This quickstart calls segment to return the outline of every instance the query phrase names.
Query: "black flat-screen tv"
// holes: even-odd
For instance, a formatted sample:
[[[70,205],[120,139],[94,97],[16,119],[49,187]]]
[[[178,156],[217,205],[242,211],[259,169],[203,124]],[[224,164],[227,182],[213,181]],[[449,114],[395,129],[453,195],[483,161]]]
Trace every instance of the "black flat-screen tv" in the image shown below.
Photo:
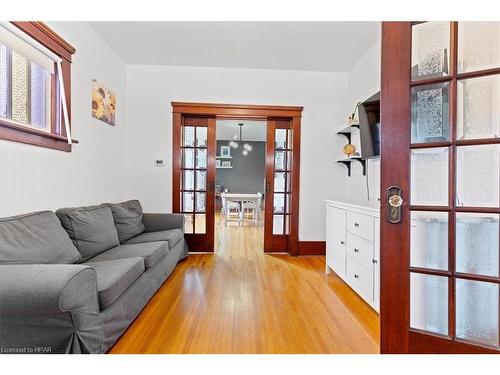
[[[367,159],[374,158],[380,156],[380,91],[360,104],[358,108],[358,112],[361,146],[361,159]]]

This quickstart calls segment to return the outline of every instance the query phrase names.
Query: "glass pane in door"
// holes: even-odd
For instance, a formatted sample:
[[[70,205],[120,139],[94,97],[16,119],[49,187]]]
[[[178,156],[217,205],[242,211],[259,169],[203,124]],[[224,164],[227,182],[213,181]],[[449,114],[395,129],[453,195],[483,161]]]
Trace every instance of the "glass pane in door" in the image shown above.
[[[500,67],[500,22],[458,22],[458,72],[461,73]]]
[[[449,172],[448,168],[449,160],[449,153],[448,148],[430,148],[428,149],[415,149],[411,151],[411,205],[418,205],[448,206],[448,188]]]
[[[413,87],[411,91],[411,139],[412,143],[418,143],[444,141],[449,139],[449,103],[448,96],[449,84],[446,82],[434,84]]]
[[[500,75],[492,75],[483,77],[460,80],[458,82],[457,117],[457,139],[469,139],[496,138],[500,137]]]
[[[410,327],[444,335],[448,335],[448,278],[446,277],[422,274],[418,273],[411,273],[410,280]]]
[[[499,288],[498,284],[485,282],[461,279],[456,279],[456,336],[459,338],[493,346],[498,346],[498,328]]]
[[[490,276],[499,276],[499,236],[500,230],[498,214],[462,213],[456,213],[456,271],[458,272]]]
[[[192,147],[195,145],[195,127],[191,126],[185,126],[184,128],[183,141],[183,146]]]
[[[456,202],[457,206],[486,207],[499,207],[500,161],[500,144],[491,144],[489,145],[465,146],[457,146],[457,163]]]
[[[411,266],[415,267],[442,270],[448,270],[448,213],[444,212],[426,212],[412,211],[411,216],[410,243]]]
[[[447,75],[449,71],[450,47],[450,22],[426,22],[412,26],[412,51],[411,60],[412,80],[417,80],[441,77]]]

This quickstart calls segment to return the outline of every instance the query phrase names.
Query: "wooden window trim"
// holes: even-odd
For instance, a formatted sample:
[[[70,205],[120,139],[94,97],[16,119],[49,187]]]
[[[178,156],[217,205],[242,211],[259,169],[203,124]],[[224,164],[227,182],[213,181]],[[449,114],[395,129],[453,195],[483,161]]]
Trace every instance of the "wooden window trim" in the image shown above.
[[[11,22],[17,27],[29,36],[59,56],[62,60],[61,64],[69,118],[71,119],[71,59],[76,50],[60,36],[42,22],[34,21]],[[72,152],[72,145],[68,144],[63,119],[61,119],[61,125],[58,135],[57,130],[51,123],[51,132],[45,132],[36,129],[14,124],[0,119],[0,139],[68,152]],[[55,102],[55,96],[52,92],[52,106]],[[79,143],[75,139],[71,139],[74,144]]]

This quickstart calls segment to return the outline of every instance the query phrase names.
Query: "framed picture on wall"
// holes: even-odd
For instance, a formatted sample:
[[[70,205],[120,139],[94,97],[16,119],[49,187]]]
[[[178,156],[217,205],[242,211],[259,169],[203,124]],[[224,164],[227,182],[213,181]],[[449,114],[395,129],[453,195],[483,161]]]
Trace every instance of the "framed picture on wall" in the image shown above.
[[[217,159],[216,162],[216,168],[220,168],[221,166],[221,160]]]
[[[231,157],[231,150],[230,146],[221,146],[220,155],[222,157],[228,158]]]
[[[223,161],[222,164],[222,168],[232,168],[231,163],[230,161]]]

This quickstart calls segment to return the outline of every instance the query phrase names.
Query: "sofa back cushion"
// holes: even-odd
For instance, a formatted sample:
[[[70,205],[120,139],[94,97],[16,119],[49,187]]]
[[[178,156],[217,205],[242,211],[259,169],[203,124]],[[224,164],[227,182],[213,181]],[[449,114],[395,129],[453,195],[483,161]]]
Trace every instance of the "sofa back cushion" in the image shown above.
[[[49,211],[38,212],[0,219],[0,264],[66,264],[75,263],[80,260],[80,255],[55,214]]]
[[[110,208],[104,205],[94,206],[72,208],[65,208],[57,210],[56,213],[60,220],[82,257],[82,262],[102,252],[119,245],[119,241],[117,233]]]
[[[131,200],[122,203],[114,204],[105,204],[111,209],[114,222],[120,242],[123,243],[132,238],[144,232],[145,231],[145,227],[143,223],[143,210],[139,200]]]

